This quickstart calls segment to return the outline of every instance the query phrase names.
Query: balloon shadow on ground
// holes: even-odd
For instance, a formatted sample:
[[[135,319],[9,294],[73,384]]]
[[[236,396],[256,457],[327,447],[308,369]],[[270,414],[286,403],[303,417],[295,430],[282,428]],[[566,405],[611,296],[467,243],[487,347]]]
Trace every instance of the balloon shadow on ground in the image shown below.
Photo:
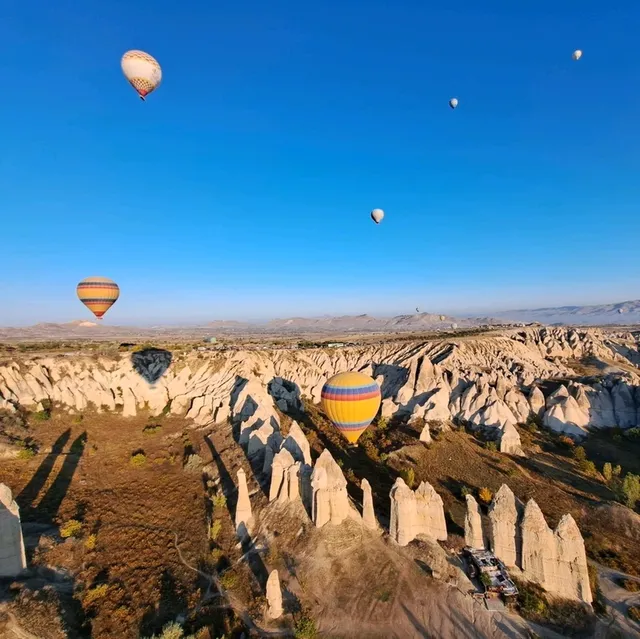
[[[132,353],[131,360],[133,368],[144,380],[153,385],[162,377],[169,367],[172,361],[172,352],[163,349],[153,348],[148,348]]]

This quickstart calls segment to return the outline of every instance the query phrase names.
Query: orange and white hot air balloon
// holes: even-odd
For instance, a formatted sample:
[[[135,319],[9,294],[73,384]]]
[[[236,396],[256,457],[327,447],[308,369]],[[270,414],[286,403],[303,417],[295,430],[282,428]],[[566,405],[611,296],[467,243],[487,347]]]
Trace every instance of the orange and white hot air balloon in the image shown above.
[[[141,99],[144,101],[148,95],[154,91],[160,84],[162,79],[162,70],[157,60],[147,53],[139,50],[129,50],[123,56],[121,62],[121,68],[126,78],[136,91]]]
[[[80,300],[98,319],[102,319],[103,316],[116,301],[119,297],[119,286],[112,280],[105,277],[94,276],[82,280],[77,286],[77,295]]]

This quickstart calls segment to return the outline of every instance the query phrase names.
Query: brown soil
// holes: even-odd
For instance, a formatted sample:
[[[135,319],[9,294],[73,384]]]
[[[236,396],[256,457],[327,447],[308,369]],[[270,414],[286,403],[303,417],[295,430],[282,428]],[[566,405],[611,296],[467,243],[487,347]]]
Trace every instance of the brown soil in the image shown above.
[[[31,430],[42,452],[32,459],[5,461],[0,468],[0,481],[10,486],[20,507],[23,526],[26,532],[30,567],[43,570],[46,565],[67,571],[72,582],[74,600],[80,609],[71,636],[135,638],[154,633],[165,623],[193,608],[208,584],[182,562],[176,548],[176,540],[185,561],[192,566],[199,566],[209,555],[207,524],[207,500],[200,472],[188,473],[182,469],[182,454],[202,450],[203,457],[210,457],[199,435],[189,430],[184,437],[185,420],[174,418],[153,419],[162,426],[153,434],[142,434],[149,421],[143,417],[126,419],[113,415],[86,415],[82,421],[77,417],[54,414],[53,419],[32,426]],[[73,519],[82,522],[82,532],[75,538],[60,540],[57,527]],[[218,615],[210,627],[221,634],[231,628]],[[147,461],[139,468],[131,464],[132,453],[143,451]],[[52,525],[50,530],[42,531],[29,536],[30,524]],[[14,615],[22,617],[17,600]],[[95,535],[95,548],[91,549],[91,535]],[[94,588],[106,585],[106,592]]]

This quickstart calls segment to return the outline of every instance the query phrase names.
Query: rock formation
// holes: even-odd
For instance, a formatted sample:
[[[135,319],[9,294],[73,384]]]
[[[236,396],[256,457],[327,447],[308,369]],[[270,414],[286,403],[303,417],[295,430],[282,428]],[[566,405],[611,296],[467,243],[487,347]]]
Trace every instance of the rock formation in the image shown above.
[[[269,575],[266,586],[266,595],[268,607],[267,616],[272,619],[277,619],[283,614],[282,595],[278,571],[274,569]]]
[[[376,530],[378,527],[378,523],[375,515],[373,501],[371,486],[367,479],[362,479],[361,485],[363,492],[363,510],[362,517],[364,526],[372,530]]]
[[[347,482],[340,468],[326,448],[316,462],[311,476],[312,498],[312,518],[316,526],[320,528],[328,523],[335,525],[340,524],[349,515],[350,507],[346,488]]]
[[[26,558],[18,505],[13,498],[10,488],[4,484],[0,484],[0,577],[15,577],[27,567]]]
[[[528,578],[537,582],[550,592],[557,592],[556,575],[558,568],[557,546],[554,534],[548,526],[543,514],[535,501],[531,499],[526,506],[522,524],[522,570]]]
[[[492,552],[501,559],[507,567],[513,567],[518,565],[519,554],[517,550],[518,524],[518,512],[515,495],[507,485],[503,484],[496,494],[489,508],[490,532],[490,544]]]
[[[250,457],[270,459],[266,447],[276,454],[282,441],[276,404],[282,410],[301,409],[302,394],[319,401],[323,382],[339,370],[369,370],[382,386],[382,416],[403,414],[412,419],[448,421],[454,418],[475,428],[493,429],[503,452],[522,454],[516,425],[535,413],[551,428],[580,438],[589,428],[630,427],[640,424],[640,376],[628,367],[611,368],[598,383],[574,383],[545,398],[535,380],[572,376],[568,362],[588,355],[607,361],[634,365],[640,361],[633,336],[626,332],[604,334],[597,329],[525,328],[474,340],[453,339],[406,345],[387,343],[336,350],[307,349],[303,359],[290,350],[273,350],[266,359],[261,353],[249,351],[173,354],[155,348],[123,359],[42,356],[0,365],[0,407],[14,412],[17,406],[33,408],[45,400],[78,412],[92,406],[97,410],[121,411],[123,416],[133,416],[143,409],[156,416],[164,411],[189,418],[199,427],[233,420]],[[307,449],[295,425],[286,444],[296,461],[309,464]]]
[[[507,486],[503,485],[496,494],[489,510],[491,550],[508,566],[521,568],[525,578],[538,583],[554,595],[591,603],[592,599],[584,541],[572,515],[566,515],[561,519],[555,532],[550,529],[541,510],[534,500],[530,500],[524,509]],[[465,521],[465,540],[469,546],[473,523]],[[467,496],[468,511],[466,519],[470,519],[470,500]]]
[[[472,494],[466,494],[466,513],[464,526],[465,532],[465,544],[470,547],[476,549],[485,549],[485,544],[482,526],[482,519],[480,507]]]
[[[309,443],[304,433],[297,422],[293,421],[290,427],[288,435],[281,446],[287,449],[295,460],[305,464],[311,465],[312,463],[310,448]]]
[[[238,491],[238,495],[235,514],[235,522],[236,530],[240,533],[250,532],[253,522],[252,512],[245,471],[241,469],[237,471]]]
[[[289,495],[289,469],[295,465],[295,461],[290,452],[286,449],[281,449],[273,458],[271,468],[271,478],[269,494],[269,502],[278,499],[282,501],[288,501]]]
[[[415,492],[408,487],[402,478],[398,477],[390,493],[391,503],[391,512],[390,535],[399,545],[404,546],[420,535],[425,535],[434,540],[447,540],[446,524],[443,503],[441,498],[429,483],[422,482]]]

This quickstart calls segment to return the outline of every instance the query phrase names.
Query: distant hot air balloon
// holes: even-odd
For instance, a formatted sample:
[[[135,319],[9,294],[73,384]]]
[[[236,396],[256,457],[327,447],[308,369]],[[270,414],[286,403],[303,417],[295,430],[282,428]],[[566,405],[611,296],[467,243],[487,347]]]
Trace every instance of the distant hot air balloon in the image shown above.
[[[452,98],[451,100],[450,98],[449,104],[450,108],[455,109],[458,105],[458,99],[454,98]]]
[[[162,71],[158,62],[150,55],[142,51],[136,50],[129,50],[123,56],[121,62],[121,68],[126,78],[143,100],[160,85],[162,78]]]
[[[445,320],[446,319],[445,315],[440,315],[439,318],[441,322]]]
[[[575,50],[572,55],[573,59],[573,60],[577,61],[578,60],[582,57],[582,51],[580,50]]]
[[[336,427],[351,444],[356,444],[359,438],[375,417],[381,404],[381,393],[380,388],[376,382],[366,374],[358,372],[343,372],[334,376],[326,382],[322,389],[321,395],[322,405],[326,414]]]
[[[119,287],[114,281],[108,278],[95,276],[87,278],[81,281],[77,286],[77,295],[81,302],[100,320],[110,307],[116,302],[119,297]]]
[[[418,307],[416,307],[416,313],[419,313],[420,312]]]
[[[372,210],[370,215],[371,215],[372,220],[377,224],[381,222],[384,217],[384,211],[381,209],[377,208]]]

